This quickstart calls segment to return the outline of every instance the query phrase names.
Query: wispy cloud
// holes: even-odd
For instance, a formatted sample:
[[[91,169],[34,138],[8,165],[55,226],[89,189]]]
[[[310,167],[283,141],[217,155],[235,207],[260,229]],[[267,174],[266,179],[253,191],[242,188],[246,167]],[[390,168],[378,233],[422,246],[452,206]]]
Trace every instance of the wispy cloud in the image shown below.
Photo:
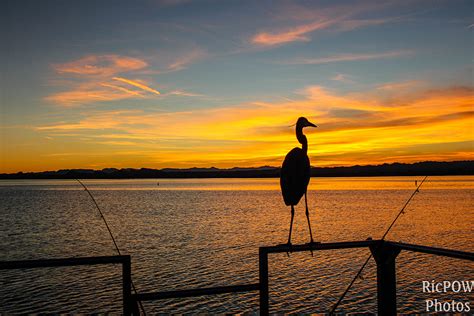
[[[316,30],[326,28],[335,23],[334,21],[318,21],[312,23],[301,25],[287,29],[271,32],[260,32],[254,35],[251,40],[252,43],[265,46],[272,46],[279,45],[291,42],[300,41],[311,41],[307,34]]]
[[[128,79],[120,77],[114,77],[111,79],[118,81],[137,87],[145,91],[147,91],[157,95],[160,95],[160,92],[142,83]]]
[[[175,89],[163,94],[147,80],[136,78],[144,75],[168,73],[185,69],[192,63],[207,56],[204,50],[193,48],[183,54],[160,59],[162,70],[156,71],[150,69],[150,62],[134,57],[115,55],[111,54],[105,55],[89,55],[74,61],[60,64],[53,64],[53,68],[60,77],[52,81],[59,85],[70,87],[67,91],[56,92],[45,97],[45,100],[66,107],[78,106],[91,103],[110,101],[115,101],[132,98],[145,98],[160,95],[165,96],[176,96],[201,97],[201,94],[188,92],[182,89]],[[133,80],[126,77],[131,74],[135,76]],[[157,59],[150,56],[149,60]]]
[[[398,19],[396,18],[378,18],[374,19],[360,18],[355,17],[362,13],[366,13],[385,6],[378,4],[366,4],[346,6],[336,6],[329,8],[320,8],[314,9],[294,6],[285,14],[289,15],[289,20],[295,20],[300,23],[292,26],[280,27],[276,26],[269,30],[259,31],[251,37],[250,42],[256,45],[263,46],[276,46],[301,41],[311,41],[310,34],[316,31],[327,30],[342,32],[350,31],[359,28],[387,23]]]
[[[425,82],[418,80],[408,80],[406,81],[385,83],[377,86],[376,88],[377,90],[388,91],[398,91],[402,90],[419,88]]]
[[[154,94],[159,94],[158,91],[149,87],[143,83],[126,79],[116,75],[130,73],[148,68],[148,63],[144,60],[134,57],[124,56],[112,54],[107,55],[89,55],[84,57],[67,63],[55,64],[52,67],[61,78],[58,82],[63,82],[64,85],[69,87],[69,90],[54,93],[46,97],[45,100],[62,106],[69,107],[91,103],[122,100],[132,98],[142,98],[147,96],[144,92],[148,92]],[[130,86],[141,89],[140,90],[130,89]],[[119,80],[119,84],[115,83]]]
[[[123,85],[112,84],[111,80],[95,81],[91,81],[82,83],[74,84],[71,90],[55,93],[46,97],[45,100],[66,107],[73,107],[91,103],[116,101],[133,98],[144,98],[153,95],[160,95],[159,91],[151,88],[143,84],[123,78],[119,78],[124,80],[117,80]],[[127,88],[131,85],[140,89],[141,90],[134,90]]]
[[[140,110],[114,110],[110,111],[92,111],[85,115],[86,117],[75,120],[75,122],[60,122],[56,124],[38,126],[36,129],[40,131],[59,131],[59,136],[67,134],[61,134],[67,131],[100,130],[104,130],[122,128],[126,125],[129,124],[137,125],[143,123],[143,118],[144,112]],[[73,136],[78,136],[77,134],[73,134]]]
[[[185,69],[191,64],[208,56],[207,52],[203,50],[198,48],[195,48],[179,56],[174,58],[174,59],[167,67],[167,71],[177,71]]]
[[[105,83],[100,83],[92,82],[94,83],[77,84],[72,90],[55,93],[46,97],[46,101],[52,102],[65,107],[71,107],[89,103],[109,101],[114,101],[143,96],[138,92],[129,90],[125,88]]]
[[[337,74],[330,78],[331,80],[341,82],[347,83],[351,83],[355,82],[351,79],[353,77],[347,74],[337,73],[339,74]]]
[[[128,94],[137,96],[142,97],[143,97],[143,94],[138,91],[130,90],[121,86],[119,86],[111,84],[106,83],[102,83],[99,85],[106,87],[118,90],[124,92]]]
[[[335,31],[344,32],[353,30],[364,27],[373,26],[384,24],[398,20],[398,18],[387,18],[385,19],[353,19],[343,20],[338,23],[335,27]]]
[[[146,61],[136,58],[111,54],[107,55],[89,55],[71,62],[52,65],[58,74],[71,74],[84,76],[97,76],[106,77],[121,73],[142,69],[148,66]]]
[[[202,97],[205,95],[201,94],[195,93],[182,90],[175,90],[168,92],[167,95],[188,96],[186,97]]]
[[[363,61],[377,59],[394,58],[410,56],[414,54],[414,51],[404,50],[399,50],[397,51],[391,51],[379,53],[360,53],[354,54],[338,54],[325,57],[313,58],[298,58],[288,61],[280,62],[283,64],[304,64],[306,65],[311,64],[315,65],[320,64],[324,64],[340,62],[359,61]]]

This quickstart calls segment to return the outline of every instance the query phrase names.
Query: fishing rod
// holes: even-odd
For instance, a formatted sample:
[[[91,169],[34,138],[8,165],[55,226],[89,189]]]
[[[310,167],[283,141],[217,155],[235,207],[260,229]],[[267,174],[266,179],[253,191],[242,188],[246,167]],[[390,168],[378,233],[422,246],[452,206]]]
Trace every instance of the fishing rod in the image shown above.
[[[85,184],[78,179],[74,179],[83,187],[90,197],[99,213],[107,229],[112,240],[116,250],[119,255],[121,255],[121,252],[116,241],[110,228],[105,217],[102,212],[99,206],[91,192],[88,189]],[[144,316],[145,315],[146,316],[146,313],[143,305],[141,301],[139,299],[138,302]],[[133,282],[133,280],[131,280],[131,282],[132,288],[135,294],[139,294],[138,293],[135,286]]]
[[[358,278],[361,278],[361,274],[363,270],[366,266],[372,257],[372,253],[369,256],[361,267],[356,274],[346,289],[342,294],[337,302],[333,306],[328,315],[334,315],[335,311],[346,295],[352,286]],[[425,176],[424,178],[416,188],[404,205],[395,218],[391,223],[380,240],[384,240],[398,219],[404,212],[406,208],[414,196],[418,193],[420,188],[427,178],[429,176]],[[415,186],[417,183],[415,181]]]

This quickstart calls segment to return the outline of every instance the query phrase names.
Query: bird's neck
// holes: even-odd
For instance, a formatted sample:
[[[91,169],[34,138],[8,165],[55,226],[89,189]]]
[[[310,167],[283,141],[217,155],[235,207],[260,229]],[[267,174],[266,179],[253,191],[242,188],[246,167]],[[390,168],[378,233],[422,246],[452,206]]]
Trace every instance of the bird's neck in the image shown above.
[[[302,144],[302,148],[304,152],[307,152],[307,146],[308,148],[307,140],[306,136],[303,133],[303,129],[301,128],[297,128],[296,131],[296,136],[298,141]]]

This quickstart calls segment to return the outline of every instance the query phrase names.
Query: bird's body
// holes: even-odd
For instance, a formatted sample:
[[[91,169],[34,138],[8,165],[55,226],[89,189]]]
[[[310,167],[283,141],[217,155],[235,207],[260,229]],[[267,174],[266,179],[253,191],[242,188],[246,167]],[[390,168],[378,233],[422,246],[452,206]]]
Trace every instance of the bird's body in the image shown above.
[[[310,162],[307,153],[308,146],[306,137],[303,133],[303,128],[308,126],[317,127],[312,123],[310,123],[305,117],[300,117],[296,124],[296,136],[298,140],[302,145],[302,148],[296,147],[291,150],[286,156],[282,165],[280,179],[280,184],[284,201],[287,206],[291,206],[291,215],[290,228],[288,240],[288,244],[291,244],[291,236],[294,214],[294,206],[298,204],[304,194],[305,198],[306,214],[310,234],[311,242],[313,241],[306,195],[307,189],[310,179]]]
[[[310,177],[310,162],[306,153],[300,147],[295,147],[287,154],[283,163],[281,170],[280,184],[284,201],[287,206],[293,205],[297,205],[302,197],[306,192]]]

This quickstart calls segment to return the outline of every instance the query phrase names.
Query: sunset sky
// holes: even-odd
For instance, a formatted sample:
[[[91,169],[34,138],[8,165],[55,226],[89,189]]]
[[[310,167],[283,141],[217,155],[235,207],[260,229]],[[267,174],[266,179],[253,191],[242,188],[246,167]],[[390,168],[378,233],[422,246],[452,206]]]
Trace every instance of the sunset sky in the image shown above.
[[[299,116],[305,116],[319,127],[305,130],[309,143],[309,154],[312,166],[334,166],[391,162],[442,161],[473,159],[473,115],[474,111],[473,62],[474,1],[191,1],[180,0],[108,1],[36,1],[3,0],[0,12],[1,56],[1,172],[38,171],[72,168],[107,168],[224,167],[279,166],[287,152],[297,145],[293,125]]]

